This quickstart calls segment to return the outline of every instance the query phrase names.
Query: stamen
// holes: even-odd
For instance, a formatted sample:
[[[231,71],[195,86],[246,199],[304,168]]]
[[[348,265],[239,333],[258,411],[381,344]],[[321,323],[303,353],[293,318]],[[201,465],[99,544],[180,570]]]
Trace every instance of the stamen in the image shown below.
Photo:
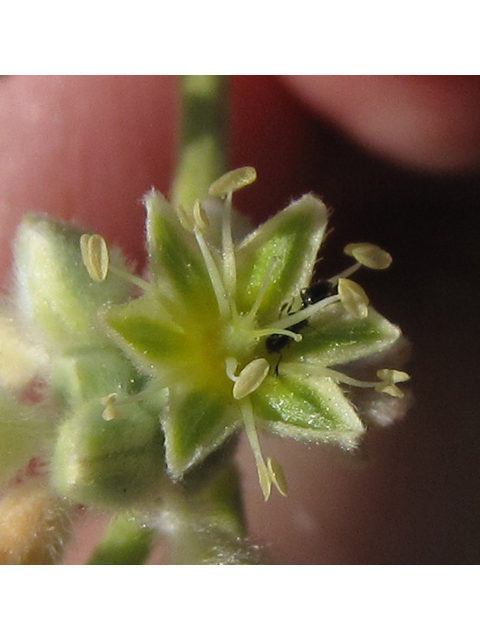
[[[84,234],[80,238],[80,245],[82,260],[91,278],[97,282],[101,282],[105,280],[108,274],[111,273],[146,291],[150,291],[152,286],[149,282],[127,271],[110,264],[108,246],[104,238],[96,234],[92,235]]]
[[[119,268],[113,265],[110,265],[109,270],[111,273],[119,277],[137,287],[147,292],[151,292],[153,285],[149,282],[140,277],[125,270]]]
[[[375,385],[376,390],[380,392],[385,393],[394,397],[404,397],[404,392],[395,385],[399,383],[407,381],[411,378],[406,372],[395,370],[383,369],[378,371],[377,372],[377,376],[383,381]]]
[[[338,282],[338,289],[340,300],[346,311],[356,318],[361,319],[367,317],[368,311],[369,299],[362,287],[352,280],[340,278]]]
[[[268,373],[270,365],[266,359],[262,358],[259,358],[252,361],[243,368],[236,380],[233,389],[233,397],[237,400],[242,399],[256,390],[262,384]]]
[[[231,357],[227,357],[225,362],[226,366],[226,372],[227,376],[231,381],[235,382],[237,381],[239,376],[236,375],[235,372],[237,368],[238,364],[238,362],[235,358]]]
[[[199,200],[196,200],[193,207],[193,217],[195,228],[203,235],[209,226],[209,220],[205,210],[202,206]]]
[[[256,170],[252,167],[246,166],[248,167],[239,168],[226,173],[215,181],[209,188],[209,195],[212,197],[217,197],[221,198],[225,197],[228,193],[232,193],[251,184],[256,180],[257,176]]]
[[[255,459],[259,481],[265,501],[267,501],[271,492],[272,478],[264,461],[255,425],[254,415],[251,400],[247,398],[242,401],[240,405],[242,416],[245,426],[246,434]]]
[[[97,234],[90,235],[84,233],[80,238],[80,245],[82,260],[91,278],[97,282],[101,282],[105,280],[108,274],[109,268],[109,253],[107,244],[104,238]]]
[[[346,374],[323,366],[310,363],[287,363],[283,365],[283,369],[284,373],[290,373],[296,375],[310,375],[328,377],[338,383],[360,388],[374,388],[376,391],[388,394],[395,397],[404,397],[404,392],[395,385],[410,380],[410,376],[406,372],[395,370],[384,369],[377,371],[377,376],[382,380],[379,382],[361,381]]]
[[[118,393],[114,392],[100,399],[100,403],[104,405],[105,409],[102,414],[103,419],[107,421],[121,417],[121,408],[133,404],[139,404],[146,401],[150,404],[155,403],[156,405],[166,400],[167,388],[157,383],[151,383],[134,395],[130,395],[119,398]]]
[[[319,365],[305,363],[295,365],[284,365],[285,369],[296,366],[295,373],[306,373],[319,376],[329,377],[336,382],[360,388],[374,388],[377,384],[376,382],[364,381],[354,378],[342,372]]]
[[[300,342],[304,337],[299,333],[294,332],[287,329],[269,328],[267,329],[262,329],[251,331],[256,337],[260,337],[274,335],[278,334],[287,336],[291,338],[296,342]]]
[[[329,279],[329,283],[330,282],[335,285],[342,278],[348,278],[360,269],[362,265],[358,262],[357,262],[352,265],[344,270],[340,273],[333,277]]]
[[[236,286],[236,267],[234,245],[232,233],[231,219],[232,211],[232,192],[228,192],[226,199],[222,221],[222,246],[223,268],[223,274],[226,291],[229,295],[231,300],[235,300]]]
[[[377,371],[377,375],[380,379],[394,383],[399,383],[407,381],[411,379],[409,374],[403,371],[391,369],[382,369]]]
[[[175,209],[180,223],[185,230],[193,234],[194,228],[194,223],[192,214],[186,211],[182,205],[177,205],[176,209]]]
[[[119,414],[116,406],[118,394],[116,393],[112,393],[107,396],[100,399],[100,402],[106,407],[102,414],[102,418],[107,421],[109,421],[119,417]]]
[[[271,333],[280,333],[279,329],[287,328],[303,321],[304,320],[309,318],[322,309],[340,300],[340,295],[334,295],[326,298],[304,308],[292,314],[286,316],[271,324],[271,328],[276,330]]]
[[[345,254],[354,258],[360,264],[374,270],[383,270],[389,267],[392,262],[392,258],[390,254],[376,245],[368,243],[349,243],[344,249]]]
[[[286,479],[282,468],[278,462],[272,458],[267,458],[267,468],[269,472],[271,480],[276,487],[280,494],[287,498],[288,495],[288,488]]]
[[[223,282],[216,264],[210,250],[198,228],[195,228],[194,234],[202,255],[218,304],[220,315],[224,318],[228,317],[229,313],[229,306],[226,293]]]

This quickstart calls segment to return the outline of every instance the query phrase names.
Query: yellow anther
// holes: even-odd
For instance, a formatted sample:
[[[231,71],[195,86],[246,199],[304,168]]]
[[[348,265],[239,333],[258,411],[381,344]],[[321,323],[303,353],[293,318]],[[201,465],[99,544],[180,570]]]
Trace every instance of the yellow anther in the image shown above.
[[[237,400],[244,398],[258,388],[264,380],[268,373],[269,369],[269,364],[267,360],[263,358],[259,358],[252,361],[243,368],[234,384],[233,391],[233,397]]]
[[[200,233],[204,233],[207,229],[209,225],[209,220],[205,210],[202,206],[199,200],[196,200],[193,207],[193,217],[194,223],[196,227]]]
[[[369,299],[363,288],[354,281],[344,278],[340,278],[338,281],[338,293],[342,304],[347,311],[349,313],[356,318],[363,319],[368,315],[368,311]]]
[[[269,499],[271,492],[272,478],[269,470],[263,462],[257,464],[257,471],[260,485],[265,501]]]
[[[209,187],[209,195],[213,197],[217,197],[221,198],[251,184],[256,180],[257,176],[256,170],[252,167],[247,166],[230,171],[219,178]]]
[[[238,377],[235,373],[236,370],[238,365],[238,361],[233,357],[227,357],[225,363],[226,373],[228,378],[234,382],[238,381]]]
[[[82,260],[91,278],[97,282],[101,282],[105,280],[108,274],[109,266],[109,253],[107,244],[104,238],[97,234],[90,235],[84,233],[80,238],[80,244]]]
[[[82,234],[80,238],[80,245],[82,260],[86,267],[86,262],[88,257],[89,251],[88,246],[91,235],[89,234]]]
[[[410,380],[410,375],[406,372],[398,370],[390,369],[382,369],[377,371],[377,376],[382,380],[394,383],[399,383],[404,382]]]
[[[105,406],[105,408],[102,414],[102,418],[107,421],[109,421],[119,417],[119,415],[116,403],[117,401],[117,393],[112,393],[107,396],[103,398],[99,401]]]
[[[191,233],[194,231],[194,222],[192,214],[187,212],[182,206],[183,205],[178,205],[176,209],[177,216],[183,228],[187,231]]]
[[[392,258],[390,254],[376,245],[368,243],[350,243],[344,249],[344,253],[354,258],[359,263],[368,268],[376,270],[382,270],[388,268],[392,262]]]
[[[381,381],[375,385],[376,390],[380,392],[385,393],[394,397],[404,397],[404,392],[396,386],[396,384],[410,380],[410,377],[408,373],[402,371],[390,369],[383,369],[376,372]]]
[[[271,480],[278,490],[280,494],[287,498],[288,495],[288,488],[286,479],[282,468],[280,464],[275,459],[269,458],[267,460],[267,466]]]

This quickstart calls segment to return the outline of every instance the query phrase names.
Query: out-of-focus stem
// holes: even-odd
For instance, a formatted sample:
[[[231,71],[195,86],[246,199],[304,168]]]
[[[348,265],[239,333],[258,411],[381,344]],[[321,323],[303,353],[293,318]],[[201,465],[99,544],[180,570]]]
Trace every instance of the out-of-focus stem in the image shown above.
[[[227,99],[228,81],[225,76],[193,75],[179,77],[179,86],[181,109],[179,152],[176,177],[173,189],[173,202],[187,208],[192,207],[195,200],[207,197],[209,185],[226,171],[227,141]]]

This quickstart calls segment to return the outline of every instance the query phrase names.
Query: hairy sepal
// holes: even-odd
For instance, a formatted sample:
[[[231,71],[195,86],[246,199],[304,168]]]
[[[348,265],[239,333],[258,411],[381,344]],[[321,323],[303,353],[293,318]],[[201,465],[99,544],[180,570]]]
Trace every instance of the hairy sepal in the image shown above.
[[[169,402],[166,410],[162,417],[162,424],[165,432],[166,458],[168,470],[173,478],[180,479],[189,469],[203,461],[211,453],[218,449],[235,430],[239,426],[231,407],[226,403],[224,398],[213,393],[207,388],[194,390],[188,389],[183,390],[176,389]]]
[[[339,302],[327,307],[309,320],[309,324],[302,332],[305,338],[300,342],[293,344],[286,355],[286,360],[302,361],[325,366],[343,364],[351,362],[377,354],[391,347],[401,336],[401,330],[369,306],[367,317],[360,319],[354,317],[345,310]]]
[[[127,300],[130,286],[111,273],[104,282],[93,282],[82,261],[80,246],[81,231],[70,225],[52,220],[44,216],[32,215],[26,217],[18,229],[15,246],[16,303],[28,322],[30,332],[47,345],[49,349],[57,351],[82,343],[98,343],[106,339],[99,330],[96,314],[99,307],[108,302],[117,303]],[[113,252],[112,262],[120,265],[123,261],[118,252]]]

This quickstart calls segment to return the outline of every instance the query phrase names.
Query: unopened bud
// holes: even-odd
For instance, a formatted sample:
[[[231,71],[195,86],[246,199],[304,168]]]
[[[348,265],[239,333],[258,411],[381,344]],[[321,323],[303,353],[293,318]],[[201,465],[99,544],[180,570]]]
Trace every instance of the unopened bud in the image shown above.
[[[124,403],[120,416],[107,420],[102,417],[102,403],[98,399],[89,403],[60,426],[52,463],[52,473],[53,483],[57,491],[74,502],[97,507],[125,507],[157,496],[163,474],[164,460],[163,437],[158,419],[145,411],[137,402]]]

